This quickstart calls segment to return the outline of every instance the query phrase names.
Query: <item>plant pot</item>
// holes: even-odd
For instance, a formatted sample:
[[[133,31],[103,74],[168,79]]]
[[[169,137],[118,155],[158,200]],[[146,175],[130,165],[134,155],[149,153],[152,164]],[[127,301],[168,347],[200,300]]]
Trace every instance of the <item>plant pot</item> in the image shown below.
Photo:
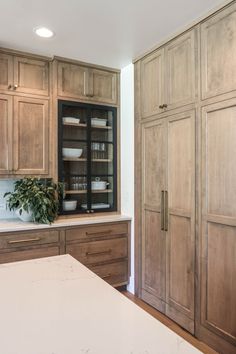
[[[32,215],[32,211],[30,211],[28,212],[20,208],[16,210],[15,209],[15,213],[19,219],[20,218],[22,221],[27,222],[31,222],[33,218]],[[21,209],[22,211],[20,214]]]

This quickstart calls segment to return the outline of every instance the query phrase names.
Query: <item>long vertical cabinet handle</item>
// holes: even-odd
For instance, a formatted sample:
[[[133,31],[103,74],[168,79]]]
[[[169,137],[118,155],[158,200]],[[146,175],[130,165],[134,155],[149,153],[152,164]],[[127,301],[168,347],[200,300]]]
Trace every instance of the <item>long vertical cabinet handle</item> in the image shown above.
[[[164,231],[165,225],[165,202],[164,204],[165,192],[163,191],[161,191],[161,230]]]
[[[165,191],[164,202],[165,206],[164,219],[164,231],[168,231],[168,191]]]

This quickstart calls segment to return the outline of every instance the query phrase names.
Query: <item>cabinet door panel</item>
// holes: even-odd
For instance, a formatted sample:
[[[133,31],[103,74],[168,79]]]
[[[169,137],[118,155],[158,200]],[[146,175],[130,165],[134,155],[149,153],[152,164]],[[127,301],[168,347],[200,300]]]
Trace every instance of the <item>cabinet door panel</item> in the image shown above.
[[[44,175],[48,173],[48,162],[49,157],[48,150],[49,149],[48,142],[49,122],[48,101],[46,100],[33,99],[18,97],[14,97],[14,145],[13,149],[14,155],[14,172],[17,174]]]
[[[164,57],[164,50],[161,49],[145,58],[141,61],[141,114],[143,118],[159,113],[162,111],[159,107],[160,104],[161,106],[164,102],[164,63],[163,65]]]
[[[40,95],[48,95],[49,91],[49,81],[48,76],[49,66],[48,62],[39,60],[18,57],[14,57],[14,85],[18,85],[16,92],[19,92]]]
[[[58,95],[61,96],[79,98],[85,98],[87,93],[87,88],[88,72],[87,68],[82,66],[58,62]]]
[[[169,119],[168,126],[168,201],[169,207],[167,239],[167,272],[166,279],[167,285],[166,304],[166,313],[190,332],[194,333],[194,267],[195,245],[195,234],[194,230],[195,220],[195,125],[195,112],[191,111],[184,113],[178,114]]]
[[[8,90],[9,85],[13,85],[13,57],[10,55],[0,53],[0,89],[3,90]]]
[[[93,100],[106,103],[113,104],[117,104],[117,74],[100,70],[90,69],[89,70],[89,92],[91,92],[92,98]]]
[[[167,99],[168,109],[170,109],[186,105],[191,103],[195,101],[196,83],[196,65],[195,54],[196,50],[195,45],[195,29],[179,37],[166,46],[165,52],[166,56],[166,78],[165,82],[167,86]]]
[[[201,44],[202,78],[202,97],[203,99],[230,92],[236,89],[236,67],[235,63],[236,59],[236,4],[234,4],[212,17],[201,25]]]
[[[12,172],[12,153],[11,146],[13,137],[12,136],[12,97],[10,97],[6,95],[0,95],[0,175],[3,174],[8,174]]]
[[[208,338],[207,333],[220,335],[228,342],[236,345],[236,314],[234,305],[236,289],[235,285],[236,273],[236,211],[235,207],[236,199],[236,169],[235,165],[236,147],[235,137],[236,127],[236,99],[225,101],[205,107],[202,112],[202,203],[201,207],[202,213],[201,238],[200,259],[202,260],[201,283],[201,317],[198,326],[204,332],[203,339]],[[222,348],[227,344],[221,343]]]
[[[142,254],[142,288],[141,295],[143,299],[154,306],[164,313],[165,307],[165,245],[165,232],[161,230],[163,213],[162,206],[162,191],[164,190],[165,180],[164,166],[165,162],[165,125],[163,121],[157,121],[157,122],[146,124],[142,127],[142,159],[143,163],[142,170]]]

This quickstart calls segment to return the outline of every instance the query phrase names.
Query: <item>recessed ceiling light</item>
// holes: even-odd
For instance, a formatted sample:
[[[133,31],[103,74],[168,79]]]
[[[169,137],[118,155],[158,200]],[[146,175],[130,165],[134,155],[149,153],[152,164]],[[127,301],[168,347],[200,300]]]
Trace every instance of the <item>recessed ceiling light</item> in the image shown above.
[[[54,33],[49,29],[45,27],[38,27],[34,29],[34,32],[39,36],[45,38],[50,38],[54,36]]]

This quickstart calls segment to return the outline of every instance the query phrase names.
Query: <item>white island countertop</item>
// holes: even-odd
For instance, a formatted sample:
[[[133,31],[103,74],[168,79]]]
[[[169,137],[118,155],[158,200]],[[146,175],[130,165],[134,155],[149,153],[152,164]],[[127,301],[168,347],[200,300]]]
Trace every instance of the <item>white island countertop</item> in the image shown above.
[[[66,218],[60,218],[50,225],[44,224],[36,224],[32,222],[24,222],[19,219],[0,219],[0,233],[19,231],[26,231],[42,229],[47,229],[67,227],[85,225],[89,225],[96,224],[114,222],[129,221],[132,219],[128,216],[117,214],[113,214],[115,215],[111,215],[99,216],[101,215],[90,217]]]
[[[0,354],[197,354],[201,352],[148,314],[94,274],[69,255],[63,255],[54,257],[0,265]]]

